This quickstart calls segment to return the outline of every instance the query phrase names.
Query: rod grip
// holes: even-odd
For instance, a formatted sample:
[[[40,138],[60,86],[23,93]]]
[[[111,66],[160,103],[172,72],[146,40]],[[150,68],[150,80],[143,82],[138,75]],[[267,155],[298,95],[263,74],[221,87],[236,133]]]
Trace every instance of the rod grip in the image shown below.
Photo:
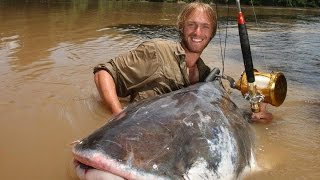
[[[251,83],[255,82],[253,65],[250,47],[249,39],[245,22],[242,14],[240,11],[238,19],[238,25],[240,40],[241,47],[243,58],[245,69],[246,75],[247,73],[247,79],[249,83]]]

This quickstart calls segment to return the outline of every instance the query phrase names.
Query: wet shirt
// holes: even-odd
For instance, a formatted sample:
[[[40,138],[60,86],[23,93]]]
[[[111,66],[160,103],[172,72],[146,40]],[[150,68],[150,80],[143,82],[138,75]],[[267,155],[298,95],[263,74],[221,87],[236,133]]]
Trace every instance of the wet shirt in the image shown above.
[[[180,89],[189,85],[190,85],[185,58],[185,52],[180,43],[172,41],[159,39],[156,39],[144,42],[135,49],[127,53],[117,57],[104,64],[100,64],[94,68],[94,73],[100,70],[105,70],[110,73],[113,78],[116,85],[116,89],[118,97],[126,97],[131,95],[131,101],[136,101],[157,95],[163,94]],[[210,72],[210,68],[205,64],[201,58],[197,61],[197,65],[199,73],[199,81],[204,81],[206,77]]]

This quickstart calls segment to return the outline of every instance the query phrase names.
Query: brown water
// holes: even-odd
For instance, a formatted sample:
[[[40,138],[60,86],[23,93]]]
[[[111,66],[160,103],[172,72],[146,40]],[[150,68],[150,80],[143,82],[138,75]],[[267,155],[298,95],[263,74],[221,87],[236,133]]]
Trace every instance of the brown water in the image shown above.
[[[181,4],[100,1],[76,3],[60,1],[60,3],[34,3],[30,4],[16,3],[0,3],[0,110],[1,118],[0,137],[1,179],[19,180],[24,179],[42,180],[47,179],[57,180],[76,179],[72,167],[71,147],[70,143],[83,137],[106,122],[110,115],[101,102],[93,82],[92,67],[97,64],[135,47],[144,40],[156,37],[173,39],[177,38],[173,25]],[[318,179],[320,175],[320,115],[319,111],[320,67],[320,10],[256,8],[258,24],[255,24],[252,9],[248,8],[243,11],[248,14],[247,23],[254,63],[259,70],[269,72],[273,70],[284,72],[288,81],[288,95],[284,104],[277,108],[269,107],[275,118],[271,124],[253,124],[257,140],[256,150],[257,162],[261,169],[247,179]],[[243,70],[243,66],[235,18],[235,11],[231,10],[230,16],[225,63],[225,73],[237,79]],[[220,22],[220,29],[217,35],[202,56],[210,66],[222,68],[220,51],[224,44],[227,9],[219,6]],[[240,97],[238,91],[232,94],[240,106],[248,106],[246,102]]]

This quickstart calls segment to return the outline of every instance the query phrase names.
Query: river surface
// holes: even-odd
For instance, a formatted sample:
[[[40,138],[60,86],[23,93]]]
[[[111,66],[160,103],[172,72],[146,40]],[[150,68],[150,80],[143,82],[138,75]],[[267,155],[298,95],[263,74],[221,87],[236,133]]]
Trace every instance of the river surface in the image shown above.
[[[57,3],[0,3],[0,124],[0,162],[1,179],[19,180],[23,179],[42,180],[67,180],[76,179],[72,168],[71,143],[85,136],[105,123],[110,117],[110,112],[104,107],[93,82],[92,68],[97,64],[132,49],[145,40],[157,37],[177,40],[175,25],[176,17],[183,4],[116,1],[80,1],[74,3],[61,0]],[[250,175],[247,179],[300,179],[314,180],[320,178],[320,42],[320,9],[285,9],[265,7],[244,7],[243,11],[246,18],[254,65],[256,69],[264,72],[279,71],[284,73],[287,79],[288,89],[286,100],[280,107],[268,106],[274,117],[274,122],[267,124],[252,124],[256,137],[256,159],[260,170]],[[209,66],[222,68],[222,59],[224,59],[224,73],[238,79],[244,69],[241,55],[235,9],[230,7],[229,16],[227,6],[218,6],[219,17],[219,28],[217,34],[204,52],[202,57]],[[237,90],[232,90],[232,95],[240,106],[249,106]]]

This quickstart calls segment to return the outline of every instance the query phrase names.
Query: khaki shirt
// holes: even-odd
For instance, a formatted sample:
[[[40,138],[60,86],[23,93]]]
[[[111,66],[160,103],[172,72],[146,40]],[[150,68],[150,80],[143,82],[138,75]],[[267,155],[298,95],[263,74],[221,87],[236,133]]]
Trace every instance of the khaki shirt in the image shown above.
[[[113,78],[116,85],[116,89],[118,97],[125,97],[131,95],[131,101],[136,101],[157,95],[163,94],[180,89],[189,85],[190,85],[185,58],[185,52],[180,43],[167,40],[157,39],[144,42],[135,49],[125,54],[119,56],[111,60],[105,64],[100,64],[94,68],[94,73],[100,70],[105,70],[110,73]],[[199,77],[200,81],[204,81],[206,77],[210,72],[210,68],[204,64],[203,60],[201,58],[197,61],[197,65],[199,72]]]

